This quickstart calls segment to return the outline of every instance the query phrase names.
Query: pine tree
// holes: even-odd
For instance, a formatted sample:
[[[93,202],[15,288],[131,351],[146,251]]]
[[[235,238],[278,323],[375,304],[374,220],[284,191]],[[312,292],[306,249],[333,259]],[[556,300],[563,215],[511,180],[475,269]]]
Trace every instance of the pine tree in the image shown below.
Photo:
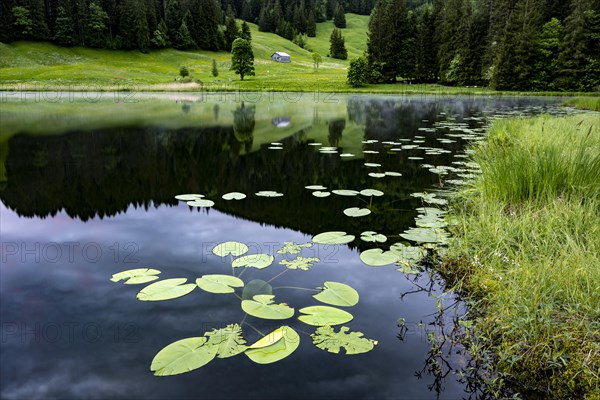
[[[179,0],[167,0],[166,13],[166,19],[165,21],[168,29],[167,32],[170,37],[173,38],[179,30],[182,24],[183,14]],[[175,42],[172,44],[175,46]]]
[[[367,43],[367,59],[371,73],[370,76],[370,81],[374,83],[379,83],[385,80],[383,72],[386,67],[387,62],[384,56],[385,52],[385,34],[386,28],[384,19],[385,11],[385,6],[382,1],[378,1],[371,15],[369,22],[369,29]]]
[[[168,47],[171,45],[168,34],[168,29],[165,20],[161,19],[156,29],[154,30],[153,35],[152,42],[155,47],[160,48]]]
[[[243,21],[241,27],[241,32],[239,37],[250,42],[251,42],[252,38],[250,28],[246,21]]]
[[[334,14],[334,23],[335,27],[340,28],[346,28],[346,23],[344,7],[340,4],[338,3],[335,9]]]
[[[316,37],[316,23],[313,11],[311,10],[308,15],[307,22],[306,33],[308,37]]]
[[[12,8],[13,23],[15,31],[15,39],[28,39],[32,37],[33,33],[33,23],[30,17],[30,13],[28,9],[20,6],[16,6]]]
[[[249,75],[255,75],[254,64],[254,56],[250,42],[240,38],[238,38],[233,41],[231,55],[232,53],[231,66],[230,70],[232,70],[239,74],[242,81],[244,80],[244,76]]]
[[[431,41],[435,36],[435,20],[430,7],[426,7],[420,18],[416,28],[415,53],[415,71],[414,76],[418,82],[435,82],[437,75],[437,50]]]
[[[344,60],[347,59],[347,51],[345,47],[345,41],[340,30],[336,28],[334,28],[330,36],[330,57]]]
[[[73,22],[63,6],[59,6],[57,10],[57,16],[55,22],[55,33],[54,40],[59,44],[63,46],[73,46],[76,42],[73,27]]]
[[[561,41],[564,33],[564,29],[560,21],[556,18],[553,18],[545,24],[535,46],[535,63],[534,70],[530,84],[530,88],[538,90],[547,90],[554,87],[554,83],[558,70],[558,57]]]
[[[231,51],[231,47],[233,42],[236,38],[240,36],[240,32],[236,23],[236,21],[232,10],[229,6],[228,13],[226,19],[226,26],[224,34],[225,40],[225,50],[229,52]]]
[[[101,48],[106,46],[106,39],[108,15],[99,4],[95,2],[91,2],[89,5],[89,9],[88,16],[86,20],[86,28],[87,38],[86,42],[88,46]]]
[[[175,35],[175,39],[173,45],[177,49],[181,49],[181,50],[197,48],[196,44],[193,40],[187,26],[185,19],[183,19],[180,26]]]
[[[215,59],[213,59],[212,62],[211,76],[216,77],[219,75],[218,69],[217,67],[217,63]]]

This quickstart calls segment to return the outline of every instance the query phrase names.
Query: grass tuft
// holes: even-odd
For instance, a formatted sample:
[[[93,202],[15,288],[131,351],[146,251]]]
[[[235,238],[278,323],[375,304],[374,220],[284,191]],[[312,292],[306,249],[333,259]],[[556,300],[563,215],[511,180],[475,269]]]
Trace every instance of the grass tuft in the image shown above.
[[[482,343],[486,343],[486,350],[495,354],[498,371],[505,376],[514,377],[522,393],[537,392],[549,398],[577,398],[600,396],[600,217],[600,120],[596,114],[560,118],[544,116],[535,118],[496,120],[490,130],[488,142],[475,146],[474,159],[480,164],[483,174],[471,187],[455,196],[453,206],[459,222],[454,228],[454,238],[441,271],[479,307],[475,325]]]

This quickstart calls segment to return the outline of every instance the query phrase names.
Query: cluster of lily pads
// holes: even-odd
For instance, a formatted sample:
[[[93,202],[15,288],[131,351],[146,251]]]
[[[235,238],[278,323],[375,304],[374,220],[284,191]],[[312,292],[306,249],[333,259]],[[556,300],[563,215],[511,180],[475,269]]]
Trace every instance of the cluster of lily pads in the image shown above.
[[[243,354],[256,363],[265,364],[276,362],[292,354],[299,347],[300,337],[292,327],[284,325],[265,335],[249,346],[243,336],[242,325],[247,323],[243,322],[230,324],[222,328],[205,332],[203,336],[186,338],[167,345],[154,356],[150,368],[157,376],[181,374],[200,368],[216,358],[225,358]],[[126,284],[140,284],[151,283],[138,292],[137,299],[143,301],[160,301],[178,298],[186,295],[198,288],[208,293],[221,294],[234,294],[241,300],[240,307],[248,315],[265,320],[285,320],[293,317],[297,311],[285,303],[276,303],[271,285],[267,282],[257,279],[245,283],[238,275],[208,274],[196,279],[195,283],[188,283],[188,278],[175,278],[159,280],[159,269],[139,268],[114,274],[110,281],[117,282],[122,281]],[[312,297],[323,305],[315,305],[299,309],[299,321],[318,328],[310,335],[314,346],[332,353],[339,353],[343,347],[346,355],[370,352],[378,342],[364,337],[362,332],[351,332],[349,327],[343,325],[337,332],[334,327],[351,321],[354,315],[338,307],[352,307],[359,302],[359,294],[351,286],[339,282],[325,281]],[[232,257],[231,268],[250,268],[264,269],[273,264],[275,257],[269,254],[246,254],[249,250],[248,246],[240,242],[230,241],[213,246],[212,252],[219,257]],[[299,255],[304,248],[312,247],[312,243],[299,244],[292,242],[286,242],[276,253],[298,255],[292,260],[282,259],[279,264],[294,270],[308,270],[320,259],[316,257],[303,257]],[[320,237],[326,239],[332,235],[324,234]],[[236,289],[242,289],[241,296],[236,293]]]

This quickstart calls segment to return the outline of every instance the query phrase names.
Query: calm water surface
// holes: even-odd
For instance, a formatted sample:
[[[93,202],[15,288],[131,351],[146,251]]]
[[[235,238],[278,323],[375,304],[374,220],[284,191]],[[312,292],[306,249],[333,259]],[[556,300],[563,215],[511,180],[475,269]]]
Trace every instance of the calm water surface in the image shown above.
[[[21,93],[3,97],[1,107],[0,154],[1,312],[2,334],[0,362],[1,397],[6,399],[157,398],[207,399],[222,398],[336,398],[453,399],[480,395],[469,392],[457,374],[470,360],[459,347],[445,348],[440,372],[430,367],[432,344],[426,339],[437,314],[437,296],[443,295],[442,283],[426,272],[415,277],[398,272],[397,266],[369,267],[361,262],[358,252],[378,246],[359,240],[362,231],[376,231],[389,237],[383,248],[402,240],[398,235],[411,226],[423,201],[410,193],[437,190],[457,174],[440,177],[422,166],[459,166],[465,144],[481,135],[484,127],[495,115],[555,110],[556,100],[528,98],[347,96],[318,94],[145,95],[141,94],[47,95]],[[315,288],[330,280],[345,283],[359,291],[360,303],[348,309],[355,317],[347,326],[379,342],[372,352],[353,356],[331,354],[314,347],[309,336],[315,329],[292,318],[282,322],[300,332],[301,345],[290,357],[270,365],[256,365],[244,355],[215,360],[200,369],[174,377],[155,377],[148,369],[155,354],[167,344],[245,319],[239,299],[232,295],[217,295],[197,290],[181,298],[160,302],[140,302],[135,295],[144,286],[109,282],[112,274],[128,269],[147,267],[162,270],[161,278],[185,277],[192,281],[204,274],[231,274],[230,261],[211,254],[214,244],[234,240],[249,244],[252,253],[263,252],[276,255],[275,264],[263,270],[247,269],[240,278],[270,280],[285,270],[278,261],[295,257],[275,253],[287,241],[306,244],[317,233],[336,230],[357,235],[350,245],[317,245],[303,250],[302,255],[321,259],[309,271],[291,270],[271,281],[276,299],[297,309],[318,303],[309,292],[289,287]],[[304,186],[318,184],[331,189],[379,189],[386,194],[371,201],[372,215],[353,219],[342,214],[347,207],[366,207],[370,198],[339,196],[316,198]],[[243,329],[248,344],[283,324],[247,316]],[[183,193],[201,193],[216,203],[211,209],[191,208],[173,197]],[[220,197],[231,190],[249,194],[243,201],[225,201]],[[276,190],[285,196],[270,199],[253,195],[260,190]],[[368,173],[401,172],[402,176],[375,178]],[[451,306],[455,299],[450,292],[442,297],[444,306]],[[336,147],[338,154],[321,153],[322,147]],[[396,321],[404,319],[407,327],[401,331]]]

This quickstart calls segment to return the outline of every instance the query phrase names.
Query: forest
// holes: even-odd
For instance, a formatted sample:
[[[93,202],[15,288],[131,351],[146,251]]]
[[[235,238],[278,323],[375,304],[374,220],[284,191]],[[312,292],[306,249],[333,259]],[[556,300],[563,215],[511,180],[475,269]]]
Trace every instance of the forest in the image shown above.
[[[197,49],[215,51],[230,51],[233,40],[241,34],[235,18],[257,24],[261,31],[272,32],[288,39],[301,42],[303,35],[315,37],[317,23],[332,20],[342,34],[345,27],[345,13],[370,15],[369,32],[365,34],[366,48],[365,56],[369,73],[366,80],[371,83],[403,81],[437,83],[460,86],[490,86],[500,90],[563,91],[600,91],[600,0],[309,0],[3,0],[0,6],[1,17],[0,40],[5,43],[21,40],[50,41],[63,46],[83,46],[112,49],[138,49],[143,52],[156,48]]]

